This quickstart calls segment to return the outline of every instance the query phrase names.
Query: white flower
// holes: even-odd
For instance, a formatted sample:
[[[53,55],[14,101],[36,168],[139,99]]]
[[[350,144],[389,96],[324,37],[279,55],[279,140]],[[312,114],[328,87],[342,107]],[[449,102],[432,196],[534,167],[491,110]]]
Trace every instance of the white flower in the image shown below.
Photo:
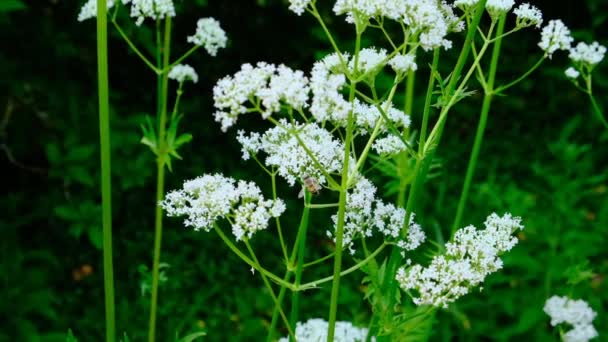
[[[409,127],[411,122],[409,115],[396,108],[390,103],[385,102],[379,105],[380,107],[373,105],[369,105],[361,102],[357,99],[355,99],[354,117],[355,119],[355,128],[357,133],[364,135],[372,132],[378,121],[385,118],[392,122],[393,126],[400,128],[405,128]],[[332,123],[339,126],[346,127],[347,123],[346,118],[336,118],[336,121],[332,120]],[[389,126],[387,125],[386,121],[382,121],[379,133],[383,133],[387,131]],[[383,117],[380,108],[385,113]]]
[[[552,20],[542,29],[541,36],[541,40],[538,45],[551,59],[552,54],[557,50],[566,50],[570,49],[570,46],[573,39],[570,34],[570,31],[564,24],[561,20]]]
[[[251,238],[255,232],[266,229],[270,218],[280,216],[285,209],[285,203],[281,200],[264,200],[261,191],[253,182],[240,181],[235,185],[236,180],[217,174],[215,175],[204,175],[193,180],[186,181],[181,190],[169,192],[159,205],[165,210],[168,216],[188,216],[184,221],[185,226],[192,227],[196,230],[202,229],[208,231],[212,229],[214,222],[225,217],[232,222],[232,231],[236,239]]]
[[[194,35],[187,37],[187,42],[200,46],[204,46],[205,50],[212,56],[216,56],[219,49],[221,48],[225,48],[227,43],[227,37],[225,31],[220,26],[220,22],[213,18],[202,18],[197,21],[197,28]]]
[[[341,171],[343,165],[344,147],[342,143],[333,137],[330,132],[314,123],[293,125],[282,118],[280,122],[281,126],[274,127],[265,132],[261,137],[257,133],[253,133],[248,137],[243,134],[239,134],[238,141],[242,144],[243,158],[248,159],[250,153],[256,153],[261,150],[267,155],[263,162],[270,167],[275,167],[279,175],[284,178],[292,186],[306,177],[314,177],[321,185],[326,183],[325,177],[295,136],[293,132],[297,132],[298,136],[310,152],[324,169],[329,173],[337,173]],[[353,169],[354,165],[349,166]]]
[[[601,45],[597,42],[593,42],[592,44],[588,45],[583,42],[579,42],[575,47],[570,49],[569,57],[573,62],[577,62],[585,64],[592,67],[596,65],[603,60],[606,52],[606,47]]]
[[[585,301],[581,300],[573,300],[566,297],[553,296],[546,301],[543,309],[546,314],[550,316],[552,327],[564,323],[570,324],[573,328],[564,335],[564,341],[569,342],[585,342],[598,336],[597,332],[591,323],[597,315]]]
[[[410,71],[417,71],[417,65],[415,62],[415,56],[411,54],[405,54],[407,55],[400,54],[396,54],[393,58],[389,60],[388,64],[390,65],[395,72],[405,74]]]
[[[515,9],[514,13],[516,16],[516,27],[524,27],[535,26],[538,28],[540,28],[543,22],[542,13],[538,8],[527,3],[523,3]]]
[[[297,323],[295,333],[295,337],[298,342],[318,342],[327,340],[328,322],[322,319],[310,319],[304,323],[300,322]],[[336,321],[335,328],[334,342],[365,342],[369,330],[365,328],[357,328],[349,322]],[[290,338],[284,337],[279,340],[279,342],[288,342]],[[375,337],[371,337],[371,341],[376,341]]]
[[[306,107],[309,93],[308,80],[301,71],[294,71],[283,65],[277,66],[260,62],[254,67],[250,64],[242,65],[241,70],[232,76],[227,76],[220,80],[213,89],[215,106],[218,110],[215,114],[216,121],[220,122],[224,132],[237,121],[239,115],[248,112],[247,103],[251,104],[251,108],[255,108],[256,100],[260,99],[263,118],[267,118],[274,113],[280,111],[282,102],[297,110]]]
[[[136,25],[141,25],[145,19],[145,18],[149,18],[153,20],[163,19],[167,17],[173,17],[176,15],[174,5],[172,0],[131,0],[131,17],[137,18]]]
[[[80,22],[91,18],[95,18],[97,15],[97,0],[88,0],[82,7],[79,13],[77,20]],[[112,8],[114,5],[114,0],[107,0],[106,4],[108,9]]]
[[[374,141],[372,145],[372,149],[376,151],[376,153],[382,156],[393,155],[398,154],[407,150],[407,147],[402,140],[397,136],[392,134],[383,138],[379,138]]]
[[[300,16],[305,10],[311,1],[312,0],[289,0],[290,4],[289,9],[295,13]]]
[[[444,39],[449,32],[458,30],[463,28],[462,24],[459,24],[459,20],[454,16],[450,6],[434,0],[405,0],[401,19],[409,28],[413,32],[419,35],[419,41],[422,48],[427,51],[440,47],[447,49],[451,48],[452,44],[450,40]]]
[[[177,81],[181,83],[187,80],[191,81],[196,84],[198,80],[198,76],[194,69],[190,65],[180,64],[173,67],[169,72],[168,77]]]
[[[490,16],[497,19],[500,15],[508,13],[514,5],[514,0],[488,0],[486,4],[486,9]]]
[[[480,284],[486,276],[502,268],[502,262],[499,256],[510,249],[517,243],[517,239],[511,236],[513,232],[523,228],[520,223],[520,218],[513,218],[510,214],[506,214],[502,217],[492,213],[485,221],[486,230],[477,230],[472,225],[457,231],[452,242],[446,243],[446,254],[435,256],[429,266],[414,265],[410,267],[403,267],[399,269],[396,278],[403,290],[416,290],[419,296],[412,299],[416,305],[431,305],[439,307],[445,307],[460,297],[468,293],[470,289]]]
[[[357,75],[365,75],[369,73],[372,77],[379,72],[383,68],[387,61],[385,60],[387,55],[386,50],[382,49],[377,49],[373,47],[369,48],[360,49],[358,57]],[[348,67],[351,72],[354,73],[355,65],[355,58],[353,57],[348,64]]]
[[[322,60],[315,62],[311,73],[310,86],[313,95],[310,110],[311,113],[318,122],[332,121],[333,122],[346,122],[347,115],[351,108],[351,106],[341,93],[346,84],[346,78],[343,72],[340,60],[338,55],[334,53],[323,58]],[[349,58],[348,55],[343,55],[346,64]]]
[[[382,16],[384,13],[385,3],[384,5],[385,0],[337,0],[332,10],[338,15],[347,14],[347,22],[354,23],[356,18],[361,17],[361,19],[369,20],[369,18]]]
[[[574,79],[578,78],[580,74],[577,70],[572,67],[570,67],[566,69],[565,72],[566,77],[571,78],[569,79]]]

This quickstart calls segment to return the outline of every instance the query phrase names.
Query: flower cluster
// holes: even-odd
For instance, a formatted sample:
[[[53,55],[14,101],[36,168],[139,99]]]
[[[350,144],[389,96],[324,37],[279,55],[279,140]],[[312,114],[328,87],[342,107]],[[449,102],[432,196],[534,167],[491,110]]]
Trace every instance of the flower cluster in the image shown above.
[[[570,67],[565,70],[565,74],[567,78],[574,79],[578,78],[580,75],[580,74],[575,68],[571,67]]]
[[[289,0],[290,4],[289,9],[298,15],[301,15],[305,10],[311,1],[312,0]]]
[[[591,68],[593,67],[603,60],[604,57],[607,50],[605,46],[600,45],[597,41],[589,45],[583,42],[579,42],[575,47],[570,49],[569,57],[575,64],[577,63],[585,65]]]
[[[255,109],[260,109],[263,118],[267,118],[275,112],[279,112],[282,102],[296,109],[304,108],[308,99],[308,80],[301,71],[295,71],[283,65],[277,66],[260,61],[255,67],[250,64],[243,64],[240,71],[231,76],[226,76],[217,83],[213,90],[215,107],[219,110],[215,113],[215,120],[221,123],[221,128],[223,132],[236,123],[239,115],[249,112],[248,103]]]
[[[314,123],[304,124],[292,124],[281,118],[279,126],[271,128],[262,135],[255,133],[246,136],[243,131],[239,131],[237,139],[242,144],[243,159],[247,160],[250,156],[262,151],[267,155],[264,162],[267,166],[276,168],[277,173],[287,181],[292,186],[306,177],[313,177],[321,184],[326,184],[325,174],[318,168],[320,166],[329,173],[341,172],[343,165],[344,145],[333,137],[330,132]],[[315,163],[308,153],[314,156],[319,165]],[[307,152],[302,145],[306,146]],[[353,169],[354,165],[349,166]]]
[[[388,136],[381,138],[376,139],[372,144],[372,148],[375,152],[381,156],[388,156],[398,154],[407,150],[407,146],[399,136],[393,135],[388,135]]]
[[[405,75],[410,71],[417,71],[417,65],[415,62],[415,56],[411,54],[399,54],[390,59],[388,63],[395,72],[400,73]]]
[[[296,326],[295,335],[296,340],[300,342],[314,342],[325,341],[327,340],[328,322],[322,319],[315,318],[317,319],[310,319],[304,323],[298,322]],[[355,327],[352,323],[339,321],[335,323],[335,329],[334,342],[363,342],[367,340],[368,329]],[[279,340],[279,342],[286,342],[290,339],[286,337]],[[371,341],[377,340],[373,337],[372,337]]]
[[[88,19],[95,18],[97,15],[97,0],[88,0],[82,7],[79,13],[77,20],[81,22]],[[108,9],[112,8],[114,5],[114,0],[107,0],[106,4]],[[125,0],[122,1],[125,2]]]
[[[573,39],[571,36],[570,31],[561,20],[552,20],[542,29],[541,36],[541,40],[538,45],[545,52],[547,56],[551,57],[553,53],[557,50],[569,50]]]
[[[203,46],[209,55],[216,56],[219,49],[221,48],[225,48],[227,43],[227,37],[225,31],[220,26],[220,22],[213,18],[202,18],[197,21],[197,28],[194,35],[187,37],[187,41],[198,46]]]
[[[185,182],[182,189],[174,191],[168,193],[163,201],[159,204],[166,212],[168,216],[188,216],[184,221],[185,226],[192,227],[196,230],[202,229],[206,231],[211,230],[215,221],[225,218],[232,224],[232,231],[236,239],[251,238],[255,232],[266,229],[270,218],[280,216],[286,209],[283,201],[279,199],[275,200],[264,200],[261,191],[254,183],[242,181],[237,182],[233,179],[216,174],[214,175],[205,175]]]
[[[566,323],[574,327],[563,335],[564,342],[585,342],[598,336],[598,334],[592,324],[597,314],[589,307],[588,303],[582,300],[573,300],[566,297],[553,296],[545,302],[544,308],[544,312],[551,317],[551,325],[555,326],[559,324]]]
[[[191,81],[196,84],[198,80],[198,76],[195,70],[191,66],[183,64],[180,64],[173,67],[168,74],[168,78],[173,79],[181,83],[187,80]]]
[[[520,218],[505,214],[502,218],[493,213],[485,221],[486,230],[478,230],[471,226],[466,227],[457,231],[452,242],[446,243],[446,254],[435,256],[432,260],[430,265],[426,267],[415,265],[408,268],[403,267],[399,269],[396,277],[403,290],[416,290],[419,296],[412,299],[416,305],[431,305],[445,308],[451,302],[468,293],[470,289],[483,282],[486,276],[502,268],[503,264],[499,256],[513,247],[519,241],[511,234],[517,230],[523,229]]]
[[[516,27],[520,27],[522,28],[532,26],[539,28],[542,24],[543,20],[542,16],[542,12],[537,8],[527,3],[523,3],[515,9],[514,12],[516,16]]]
[[[167,17],[174,17],[176,14],[173,2],[172,0],[123,0],[123,3],[127,3],[131,2],[131,17],[137,18],[136,25],[141,25],[146,17],[155,20],[163,19]]]
[[[347,193],[346,203],[346,207],[343,232],[343,246],[349,249],[351,254],[355,254],[354,243],[355,239],[361,237],[369,237],[373,236],[375,229],[386,238],[396,240],[398,246],[404,250],[413,250],[423,243],[426,237],[420,225],[414,223],[414,214],[410,215],[410,221],[407,238],[404,240],[399,240],[401,229],[402,229],[406,214],[405,210],[401,208],[397,208],[392,204],[387,204],[376,198],[376,187],[367,179],[360,177],[351,192]],[[331,217],[334,224],[334,232],[328,231],[327,236],[335,240],[334,233],[337,228],[337,223],[338,217],[336,213]]]

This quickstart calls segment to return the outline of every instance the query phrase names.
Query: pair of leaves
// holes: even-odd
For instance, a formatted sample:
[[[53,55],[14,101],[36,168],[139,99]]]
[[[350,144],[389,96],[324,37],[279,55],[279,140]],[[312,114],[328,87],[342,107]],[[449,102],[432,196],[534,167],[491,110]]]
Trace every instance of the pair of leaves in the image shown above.
[[[180,116],[172,117],[168,128],[165,133],[164,142],[159,141],[159,135],[158,135],[154,124],[150,117],[146,117],[146,123],[142,126],[143,136],[141,140],[141,143],[149,147],[163,165],[167,165],[168,169],[172,171],[171,157],[181,160],[182,158],[177,151],[180,147],[192,140],[192,135],[188,133],[178,134],[179,123],[182,117],[181,114]]]

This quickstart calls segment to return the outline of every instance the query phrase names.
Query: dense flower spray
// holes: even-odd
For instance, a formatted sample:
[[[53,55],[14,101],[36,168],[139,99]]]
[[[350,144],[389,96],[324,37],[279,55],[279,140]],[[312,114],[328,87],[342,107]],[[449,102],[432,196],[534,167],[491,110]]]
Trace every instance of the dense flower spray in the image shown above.
[[[598,336],[597,332],[591,323],[597,315],[585,301],[581,300],[573,300],[566,297],[553,296],[546,301],[543,309],[546,314],[550,316],[551,320],[551,325],[554,326],[565,323],[573,327],[572,328],[563,335],[564,342],[585,342]]]

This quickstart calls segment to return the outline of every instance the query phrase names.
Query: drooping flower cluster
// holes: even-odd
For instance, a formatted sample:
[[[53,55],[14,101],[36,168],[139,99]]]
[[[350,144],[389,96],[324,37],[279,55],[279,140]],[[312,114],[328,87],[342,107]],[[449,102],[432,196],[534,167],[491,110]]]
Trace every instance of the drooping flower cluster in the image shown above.
[[[308,99],[308,80],[301,71],[295,71],[283,65],[277,66],[259,61],[255,67],[250,64],[243,64],[240,71],[231,76],[227,76],[220,80],[213,89],[214,97],[214,105],[218,109],[215,114],[215,120],[221,123],[221,129],[225,132],[230,127],[235,124],[240,114],[247,113],[250,108],[246,105],[250,104],[252,108],[256,108],[258,104],[261,105],[262,117],[267,118],[274,113],[279,112],[282,102],[296,109],[304,108]]]
[[[131,17],[137,18],[136,21],[136,25],[141,25],[146,18],[149,18],[155,20],[163,19],[167,17],[174,17],[176,14],[173,2],[172,0],[123,0],[123,3],[131,2]]]
[[[533,26],[540,28],[543,22],[542,13],[538,8],[527,3],[523,3],[514,10],[514,14],[516,15],[516,27],[520,27],[522,28],[526,27]]]
[[[552,20],[542,29],[541,36],[541,40],[538,45],[546,54],[550,58],[556,50],[569,50],[573,39],[571,36],[570,31],[561,20]]]
[[[173,79],[181,83],[187,80],[191,81],[194,83],[198,83],[198,76],[195,70],[191,66],[184,64],[180,64],[173,67],[168,74],[168,78]]]
[[[573,300],[566,297],[553,296],[546,301],[543,309],[546,314],[550,316],[552,327],[564,323],[570,324],[573,328],[563,335],[564,342],[585,342],[598,336],[597,332],[593,326],[592,322],[598,314],[588,305],[588,303],[582,300]]]
[[[221,48],[225,48],[227,43],[227,37],[225,32],[221,27],[219,21],[213,18],[202,18],[197,21],[197,28],[194,35],[187,37],[187,41],[199,46],[203,46],[209,55],[216,56],[219,49]]]
[[[600,63],[603,59],[607,50],[605,46],[600,45],[597,41],[589,45],[583,42],[579,42],[575,47],[570,49],[569,57],[575,64],[578,63],[585,65],[591,68]]]
[[[278,174],[286,180],[292,186],[306,177],[313,177],[321,184],[326,184],[325,176],[298,140],[298,137],[323,168],[329,173],[341,172],[343,165],[344,145],[333,137],[330,132],[314,123],[293,125],[282,118],[279,126],[271,128],[262,135],[254,133],[247,136],[240,130],[237,139],[242,144],[243,159],[248,159],[252,155],[262,151],[267,155],[263,162],[268,166],[276,168]],[[355,168],[351,164],[350,169]]]
[[[191,227],[197,230],[201,229],[208,231],[212,229],[214,222],[225,217],[232,225],[232,231],[236,239],[251,238],[255,232],[266,229],[270,218],[280,216],[286,209],[283,201],[279,199],[275,200],[264,200],[260,189],[252,182],[241,181],[237,182],[233,179],[216,174],[214,175],[205,175],[185,182],[182,189],[174,191],[168,193],[163,201],[159,204],[166,212],[168,216],[186,216],[184,223],[186,227]]]
[[[373,236],[374,232],[378,232],[388,239],[396,240],[398,246],[404,250],[413,250],[423,243],[426,237],[420,225],[414,223],[414,214],[410,215],[410,221],[408,233],[406,240],[399,240],[400,234],[405,218],[405,210],[401,208],[397,208],[392,204],[387,204],[376,198],[376,187],[367,179],[360,177],[351,192],[347,193],[345,215],[343,231],[343,246],[349,249],[351,254],[355,253],[354,243],[357,238]],[[334,214],[331,218],[334,223],[333,231],[327,231],[328,237],[335,239],[334,235],[337,228],[338,215]]]
[[[503,264],[499,256],[513,247],[519,241],[511,235],[517,230],[523,229],[520,218],[506,214],[501,217],[493,213],[485,221],[486,230],[477,230],[474,226],[469,226],[457,231],[452,242],[446,243],[446,254],[435,256],[429,266],[414,265],[408,268],[403,267],[399,269],[396,277],[403,290],[415,290],[419,295],[412,299],[416,305],[431,305],[445,308],[451,302],[468,293],[470,289],[480,284],[486,276],[502,268]]]
[[[317,319],[310,319],[304,323],[300,322],[297,323],[295,333],[295,337],[298,342],[314,342],[325,341],[327,340],[328,322],[322,319],[315,318]],[[368,329],[355,327],[352,323],[348,322],[339,321],[335,323],[335,333],[333,342],[363,342],[367,340]],[[289,341],[289,337],[284,337],[278,341],[281,342],[285,342]],[[371,337],[371,341],[376,341],[375,337]]]

